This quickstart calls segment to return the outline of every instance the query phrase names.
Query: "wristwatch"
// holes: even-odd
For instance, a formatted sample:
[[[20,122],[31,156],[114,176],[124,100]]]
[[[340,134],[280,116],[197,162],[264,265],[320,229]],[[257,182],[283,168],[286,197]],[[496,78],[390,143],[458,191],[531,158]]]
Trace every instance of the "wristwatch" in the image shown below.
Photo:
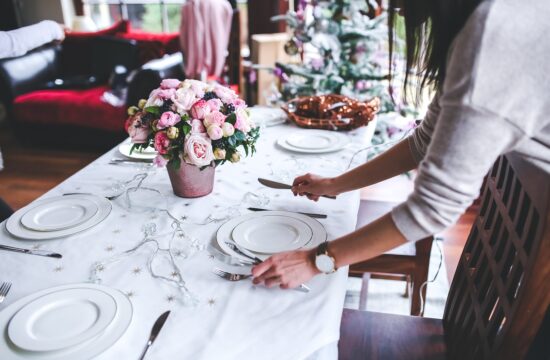
[[[318,246],[316,253],[315,264],[317,269],[323,273],[328,274],[335,272],[336,270],[334,257],[330,256],[328,250],[328,241],[325,241]]]

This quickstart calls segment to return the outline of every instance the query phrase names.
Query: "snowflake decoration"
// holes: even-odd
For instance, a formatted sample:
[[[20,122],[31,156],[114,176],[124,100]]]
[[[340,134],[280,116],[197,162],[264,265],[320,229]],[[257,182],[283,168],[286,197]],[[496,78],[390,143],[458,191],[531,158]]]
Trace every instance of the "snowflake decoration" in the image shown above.
[[[63,266],[57,266],[52,270],[55,272],[61,272],[63,270]]]
[[[102,264],[98,264],[95,269],[96,269],[97,272],[101,272],[105,270],[105,266]]]
[[[106,247],[105,250],[107,252],[112,252],[114,250],[114,246],[110,245]]]
[[[214,306],[216,303],[216,299],[212,298],[209,298],[207,302],[209,306]]]
[[[122,232],[121,231],[120,229],[116,229],[112,231],[114,234],[118,234]]]
[[[122,218],[126,218],[127,216],[127,214],[121,214],[120,217]]]
[[[214,255],[210,254],[209,253],[208,257],[210,260],[214,260],[215,259]]]
[[[176,278],[180,275],[179,272],[175,271],[173,271],[170,275],[171,277]]]
[[[133,269],[132,272],[134,275],[138,275],[141,274],[142,270],[140,267],[137,267]]]
[[[128,298],[131,298],[136,296],[136,293],[135,292],[130,290],[131,291],[127,291],[126,294]]]
[[[175,250],[173,254],[175,255],[173,256],[179,257],[183,257],[184,255],[183,251],[178,249],[179,250]]]
[[[31,247],[33,248],[31,249],[36,250],[40,249],[41,245],[40,244],[36,244]]]
[[[174,302],[176,298],[174,297],[176,296],[170,295],[166,297],[166,301],[170,303]]]

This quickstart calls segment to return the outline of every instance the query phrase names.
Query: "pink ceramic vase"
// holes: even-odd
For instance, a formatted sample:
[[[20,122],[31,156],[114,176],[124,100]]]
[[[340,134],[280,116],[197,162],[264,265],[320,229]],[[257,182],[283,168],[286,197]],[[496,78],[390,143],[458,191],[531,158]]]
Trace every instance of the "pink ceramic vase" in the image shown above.
[[[187,198],[192,198],[201,197],[210,194],[213,189],[215,173],[215,166],[209,166],[202,170],[198,167],[182,161],[179,169],[174,169],[170,166],[167,166],[168,173],[173,189],[174,194],[180,197]]]

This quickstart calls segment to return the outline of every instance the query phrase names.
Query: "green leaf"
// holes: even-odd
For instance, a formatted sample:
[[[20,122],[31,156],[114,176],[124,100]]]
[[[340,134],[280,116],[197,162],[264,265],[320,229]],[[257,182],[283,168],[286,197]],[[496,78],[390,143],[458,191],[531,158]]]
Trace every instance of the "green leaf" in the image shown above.
[[[231,135],[233,136],[227,138],[227,140],[228,144],[232,147],[235,147],[237,143],[237,141],[235,135]]]
[[[243,147],[245,151],[245,155],[247,156],[249,155],[249,151],[248,146],[245,142],[245,144],[243,144]]]
[[[235,138],[240,141],[244,141],[246,139],[246,135],[242,131],[236,130],[234,134]]]
[[[182,126],[182,130],[184,134],[185,135],[189,134],[192,128],[191,125],[186,122],[181,122],[184,124]]]
[[[233,113],[227,116],[225,121],[231,123],[229,124],[235,125],[236,121],[237,117],[236,119],[236,115],[237,114]]]
[[[145,110],[147,112],[155,115],[158,116],[160,115],[160,107],[156,106],[148,106],[150,107],[146,107]]]

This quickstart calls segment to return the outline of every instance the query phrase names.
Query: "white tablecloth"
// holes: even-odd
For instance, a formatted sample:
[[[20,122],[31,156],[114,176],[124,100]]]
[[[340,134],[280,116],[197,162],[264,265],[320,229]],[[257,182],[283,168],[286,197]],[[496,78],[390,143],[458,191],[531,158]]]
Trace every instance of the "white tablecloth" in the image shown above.
[[[147,269],[148,248],[144,249],[137,254],[116,264],[110,265],[101,273],[103,284],[121,290],[129,296],[133,306],[133,319],[127,331],[115,345],[100,355],[97,359],[136,359],[145,343],[155,319],[166,310],[171,309],[172,313],[148,355],[149,359],[301,359],[338,340],[341,314],[345,295],[347,267],[330,276],[318,276],[309,282],[310,293],[253,286],[250,281],[228,282],[210,272],[217,263],[207,251],[200,251],[190,258],[177,258],[187,285],[199,298],[198,306],[183,306],[178,300],[178,291],[169,284],[152,278]],[[366,128],[347,133],[351,146],[339,152],[323,155],[306,155],[292,154],[277,147],[274,140],[292,131],[307,131],[291,125],[281,125],[264,129],[255,156],[234,164],[226,164],[217,169],[214,193],[199,199],[184,199],[174,196],[165,169],[153,170],[143,185],[160,190],[165,196],[170,211],[179,216],[184,215],[197,222],[204,221],[210,213],[218,213],[241,204],[240,211],[245,212],[244,194],[249,191],[263,194],[272,198],[266,208],[325,213],[330,216],[322,221],[331,240],[355,229],[359,198],[357,191],[342,195],[337,200],[323,199],[316,203],[292,196],[291,191],[262,189],[256,178],[263,177],[284,179],[293,176],[292,172],[311,171],[333,173],[344,169],[354,151],[369,141]],[[0,280],[13,282],[13,287],[3,306],[34,292],[57,285],[89,281],[91,264],[133,247],[142,239],[142,225],[154,222],[161,233],[170,231],[170,221],[157,214],[148,212],[133,213],[124,206],[124,198],[113,201],[113,211],[103,223],[84,233],[58,240],[40,241],[25,241],[13,239],[2,226],[0,243],[14,246],[46,249],[64,254],[61,260],[1,251],[0,256]],[[107,164],[112,157],[121,156],[113,149],[49,192],[44,197],[59,195],[68,192],[83,192],[108,195],[117,181],[124,181],[143,171],[133,166],[115,166]],[[221,223],[212,223],[204,226],[190,225],[185,227],[186,232],[204,244],[210,242]],[[159,259],[158,269],[164,269]]]

